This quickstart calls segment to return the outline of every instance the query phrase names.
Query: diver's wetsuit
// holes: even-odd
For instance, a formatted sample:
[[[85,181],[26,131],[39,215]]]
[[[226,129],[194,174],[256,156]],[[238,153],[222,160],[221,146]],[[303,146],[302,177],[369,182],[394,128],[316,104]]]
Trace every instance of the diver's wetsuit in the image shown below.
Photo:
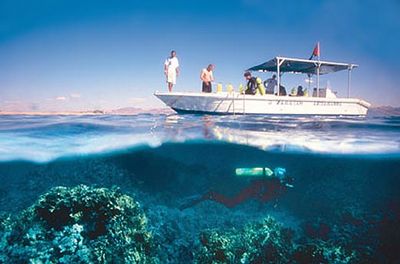
[[[245,94],[250,94],[254,95],[256,93],[257,85],[256,77],[251,77],[248,81],[247,85],[247,89],[245,90]]]
[[[266,202],[276,198],[283,194],[287,190],[287,186],[281,184],[281,182],[278,178],[271,179],[258,179],[251,182],[251,184],[242,190],[236,196],[230,197],[224,195],[213,191],[208,192],[202,196],[198,199],[193,201],[189,204],[187,204],[180,209],[188,208],[193,206],[201,202],[207,200],[211,200],[223,204],[228,208],[232,208],[250,199],[255,199],[261,202]]]

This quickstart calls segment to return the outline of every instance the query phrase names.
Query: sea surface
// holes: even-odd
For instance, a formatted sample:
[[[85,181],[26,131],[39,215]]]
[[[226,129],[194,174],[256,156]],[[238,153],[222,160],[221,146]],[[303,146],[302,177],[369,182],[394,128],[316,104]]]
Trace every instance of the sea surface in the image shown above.
[[[141,113],[136,115],[55,115],[47,116],[25,115],[0,115],[0,211],[9,217],[16,217],[55,186],[75,187],[83,184],[90,187],[115,189],[134,198],[138,203],[147,220],[147,227],[152,237],[152,256],[162,263],[400,263],[400,117],[381,114],[360,118],[269,116],[222,116]],[[250,187],[260,178],[252,176],[242,177],[235,175],[236,168],[256,168],[284,168],[290,181],[290,187],[279,181],[282,186],[261,190]],[[272,218],[280,227],[291,232],[291,240],[277,238],[268,244],[272,233],[260,241],[249,235],[249,224],[258,235],[255,225]],[[18,259],[22,262],[38,258],[44,263],[45,257],[12,249],[6,228],[1,228],[0,262]],[[214,232],[212,238],[204,239],[206,232]],[[57,254],[62,257],[67,250],[60,249]],[[58,240],[54,240],[51,246],[57,248]],[[237,245],[244,246],[238,252]]]

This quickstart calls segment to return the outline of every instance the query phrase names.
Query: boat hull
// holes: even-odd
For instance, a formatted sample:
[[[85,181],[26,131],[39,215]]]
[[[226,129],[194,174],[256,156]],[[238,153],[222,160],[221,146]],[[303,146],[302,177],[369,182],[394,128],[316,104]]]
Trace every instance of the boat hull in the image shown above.
[[[359,99],[351,98],[329,98],[307,97],[264,95],[245,95],[237,93],[196,93],[182,92],[162,93],[156,92],[154,95],[174,110],[181,113],[227,114],[252,114],[275,115],[323,115],[346,116],[366,116],[370,103]]]

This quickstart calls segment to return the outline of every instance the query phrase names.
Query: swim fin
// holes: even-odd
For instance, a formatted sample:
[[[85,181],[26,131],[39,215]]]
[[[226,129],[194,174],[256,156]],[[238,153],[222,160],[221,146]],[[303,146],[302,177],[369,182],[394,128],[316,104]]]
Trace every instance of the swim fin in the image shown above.
[[[197,195],[190,196],[183,199],[182,199],[178,208],[181,210],[183,210],[192,207],[196,205],[204,200],[204,195],[196,194]]]

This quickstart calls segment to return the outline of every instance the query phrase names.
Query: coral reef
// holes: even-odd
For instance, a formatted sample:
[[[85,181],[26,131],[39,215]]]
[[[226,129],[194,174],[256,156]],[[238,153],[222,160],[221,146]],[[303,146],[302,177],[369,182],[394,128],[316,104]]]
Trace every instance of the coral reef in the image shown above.
[[[325,241],[318,239],[317,240],[309,241],[305,244],[298,244],[295,250],[292,254],[291,259],[291,263],[303,264],[318,263],[333,263],[337,264],[358,263],[363,263],[358,252],[344,245],[337,244],[332,241]]]
[[[196,206],[182,211],[175,207],[170,207],[155,203],[150,205],[147,200],[151,199],[148,194],[147,197],[140,196],[140,201],[144,206],[149,228],[153,235],[154,243],[157,248],[157,255],[163,263],[194,263],[194,254],[198,255],[201,248],[199,238],[201,234],[211,232],[212,229],[221,234],[227,230],[235,229],[236,230],[241,230],[250,223],[258,223],[264,219],[268,210],[276,221],[284,223],[285,227],[289,226],[294,229],[298,226],[285,211],[277,212],[272,212],[273,205],[265,204],[261,205],[255,201],[251,201],[232,210],[218,203],[207,201]]]
[[[94,188],[82,185],[73,188],[61,187],[55,187],[39,198],[35,204],[25,210],[14,219],[6,215],[2,216],[0,222],[0,262],[5,263],[154,263],[158,261],[153,255],[151,234],[147,230],[147,220],[138,204],[129,196],[120,193],[118,189]]]
[[[369,247],[372,242],[362,243],[362,238],[366,239],[365,233],[378,226],[373,223],[369,224],[365,215],[355,210],[347,210],[342,215],[340,224],[324,219],[311,219],[303,224],[301,229],[294,226],[288,228],[287,221],[276,221],[277,217],[268,216],[260,220],[246,211],[248,206],[252,212],[258,211],[250,203],[239,210],[229,210],[219,204],[208,202],[182,212],[176,208],[149,203],[145,211],[150,219],[149,223],[138,203],[129,196],[123,194],[117,189],[95,188],[80,185],[73,188],[57,187],[42,196],[33,205],[14,217],[7,214],[0,215],[0,263],[216,263],[293,263],[297,264],[322,263],[375,263],[380,262],[374,256],[374,248]]]
[[[271,217],[268,217],[261,222],[246,225],[242,230],[234,229],[224,232],[212,230],[201,233],[200,238],[200,248],[196,255],[196,262],[199,263],[288,263],[290,255],[293,250],[293,244],[291,243],[293,235],[292,231],[284,228]]]
[[[267,217],[261,222],[252,223],[247,225],[242,229],[234,229],[222,231],[218,230],[210,230],[202,232],[199,239],[200,243],[199,248],[195,253],[195,262],[198,263],[295,263],[301,264],[318,263],[362,263],[358,252],[344,245],[337,244],[333,241],[324,241],[320,239],[310,239],[304,240],[304,236],[300,239],[295,237],[295,233],[291,229],[285,228],[272,217]]]

